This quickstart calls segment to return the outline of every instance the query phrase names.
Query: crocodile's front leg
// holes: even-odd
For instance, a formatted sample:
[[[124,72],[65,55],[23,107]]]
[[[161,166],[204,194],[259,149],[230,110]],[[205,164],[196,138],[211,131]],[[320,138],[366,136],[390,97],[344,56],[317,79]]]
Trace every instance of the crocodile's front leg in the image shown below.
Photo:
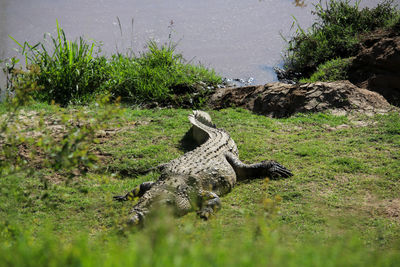
[[[121,201],[133,200],[137,197],[140,197],[144,195],[144,193],[148,191],[154,184],[154,182],[150,182],[145,182],[136,187],[131,191],[124,195],[120,196],[113,196],[114,200]]]
[[[221,208],[221,201],[217,194],[214,193],[210,191],[201,191],[200,193],[201,205],[200,210],[196,213],[200,216],[199,217],[207,221],[210,216]]]
[[[225,156],[228,161],[235,171],[238,180],[241,180],[250,178],[265,177],[267,176],[274,179],[280,177],[286,178],[293,175],[290,170],[289,170],[280,164],[274,161],[263,161],[259,163],[253,164],[245,164],[239,160],[237,156],[232,153],[226,153]]]

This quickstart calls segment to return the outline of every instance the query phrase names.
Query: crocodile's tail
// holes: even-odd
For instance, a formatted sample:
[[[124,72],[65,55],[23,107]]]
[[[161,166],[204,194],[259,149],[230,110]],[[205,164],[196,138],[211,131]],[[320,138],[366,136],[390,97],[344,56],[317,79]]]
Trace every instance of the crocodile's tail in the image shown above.
[[[190,120],[192,124],[197,124],[191,120],[193,119],[207,126],[214,128],[216,128],[215,124],[213,124],[210,115],[206,112],[198,110],[194,110],[193,113],[194,114],[189,115],[189,120]]]
[[[216,127],[212,122],[210,115],[206,112],[198,110],[194,110],[193,113],[188,116],[189,120],[193,126],[192,129],[193,137],[195,141],[196,139],[197,144],[200,145],[207,141],[210,136],[211,131],[215,131]]]

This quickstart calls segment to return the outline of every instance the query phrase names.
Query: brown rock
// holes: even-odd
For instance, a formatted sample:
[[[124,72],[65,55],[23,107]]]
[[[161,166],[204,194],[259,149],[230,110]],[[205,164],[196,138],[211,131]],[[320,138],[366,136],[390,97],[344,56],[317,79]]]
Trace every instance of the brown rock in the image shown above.
[[[339,81],[337,82],[321,82],[305,84],[297,84],[293,85],[276,82],[258,86],[252,86],[233,88],[222,88],[217,90],[210,100],[210,105],[214,108],[219,109],[232,106],[243,107],[258,113],[274,117],[286,117],[298,112],[319,112],[329,110],[336,114],[345,114],[350,111],[356,111],[368,114],[381,113],[385,113],[391,109],[390,104],[378,93],[357,87],[348,81]]]
[[[394,30],[378,30],[363,38],[359,52],[352,62],[349,71],[349,80],[353,83],[360,87],[378,92],[386,98],[388,102],[396,106],[400,106],[400,35]]]

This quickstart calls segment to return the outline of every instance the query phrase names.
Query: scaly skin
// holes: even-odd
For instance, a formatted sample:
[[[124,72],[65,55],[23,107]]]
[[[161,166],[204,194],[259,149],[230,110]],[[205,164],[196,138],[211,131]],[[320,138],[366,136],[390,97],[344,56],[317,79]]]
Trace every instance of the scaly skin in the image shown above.
[[[114,196],[116,200],[123,201],[140,197],[137,203],[133,208],[130,223],[135,224],[142,223],[149,211],[155,206],[166,204],[174,206],[176,215],[183,215],[193,210],[198,210],[198,214],[202,219],[207,219],[220,208],[221,204],[219,197],[230,192],[237,180],[261,177],[288,177],[293,175],[290,171],[275,161],[264,161],[260,163],[248,165],[241,162],[238,157],[238,148],[227,132],[214,126],[208,113],[201,111],[195,111],[188,117],[192,125],[193,138],[200,145],[195,149],[186,153],[180,157],[169,162],[156,167],[162,174],[156,182],[145,182],[124,196]]]

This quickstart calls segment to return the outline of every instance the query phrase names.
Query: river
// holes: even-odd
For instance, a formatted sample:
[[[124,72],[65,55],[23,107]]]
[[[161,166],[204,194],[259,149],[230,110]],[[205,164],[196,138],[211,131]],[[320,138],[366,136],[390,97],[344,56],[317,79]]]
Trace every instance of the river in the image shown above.
[[[161,44],[170,40],[178,43],[177,51],[183,54],[186,59],[193,63],[200,63],[215,70],[224,77],[231,78],[253,79],[252,84],[260,84],[277,80],[272,67],[282,64],[282,50],[286,46],[282,36],[289,37],[297,28],[292,28],[293,16],[305,28],[309,27],[315,18],[310,14],[318,0],[203,0],[45,0],[0,0],[0,59],[17,54],[14,50],[17,46],[8,36],[10,35],[20,42],[27,41],[33,43],[43,40],[43,34],[47,32],[55,34],[57,19],[70,40],[82,36],[103,42],[103,53],[108,55],[117,51],[124,52],[130,49],[136,53],[143,51],[148,40],[152,39]],[[363,0],[362,6],[375,6],[378,0]]]

